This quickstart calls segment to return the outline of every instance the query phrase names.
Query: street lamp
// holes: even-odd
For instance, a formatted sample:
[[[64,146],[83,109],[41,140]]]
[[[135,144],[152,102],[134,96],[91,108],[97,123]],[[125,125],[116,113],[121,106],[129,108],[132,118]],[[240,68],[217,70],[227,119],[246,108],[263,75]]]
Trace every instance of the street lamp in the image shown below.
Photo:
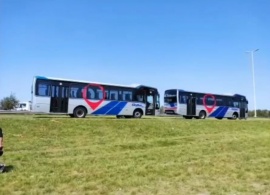
[[[253,87],[254,103],[254,117],[257,117],[256,102],[256,96],[255,85],[255,81],[254,66],[254,52],[258,51],[260,49],[256,49],[251,51],[246,51],[246,53],[250,53],[251,55],[251,63],[252,69],[253,83]]]

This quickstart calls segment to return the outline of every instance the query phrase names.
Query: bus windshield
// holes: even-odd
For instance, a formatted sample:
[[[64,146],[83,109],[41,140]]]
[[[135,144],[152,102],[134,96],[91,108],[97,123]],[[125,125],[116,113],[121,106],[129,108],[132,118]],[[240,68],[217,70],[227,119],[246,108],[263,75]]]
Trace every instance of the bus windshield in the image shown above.
[[[166,90],[164,96],[164,102],[167,103],[176,103],[177,101],[177,90]]]

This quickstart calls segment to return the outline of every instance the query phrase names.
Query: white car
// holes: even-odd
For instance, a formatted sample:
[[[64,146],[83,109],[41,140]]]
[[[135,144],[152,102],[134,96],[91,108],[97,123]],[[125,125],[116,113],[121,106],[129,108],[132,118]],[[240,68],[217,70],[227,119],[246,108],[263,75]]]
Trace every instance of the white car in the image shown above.
[[[31,102],[21,102],[16,106],[15,110],[18,111],[31,111],[31,106],[32,108]]]

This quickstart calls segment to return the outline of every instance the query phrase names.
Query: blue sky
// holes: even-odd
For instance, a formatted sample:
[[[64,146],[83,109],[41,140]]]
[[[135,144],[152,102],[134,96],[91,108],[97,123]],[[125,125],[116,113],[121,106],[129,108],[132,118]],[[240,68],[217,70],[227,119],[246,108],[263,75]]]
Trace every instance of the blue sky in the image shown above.
[[[269,90],[270,76],[270,17],[269,13],[270,1],[266,0],[228,0],[224,1],[208,0],[128,0],[23,0],[0,0],[0,98],[7,96],[12,92],[22,101],[31,99],[30,90],[33,76],[37,75],[122,84],[132,84],[137,83],[154,86],[163,94],[165,89],[174,88],[213,93],[237,93],[246,95],[250,102],[249,107],[253,110],[253,99],[252,76],[250,56],[245,51],[260,48],[255,54],[255,69],[257,108],[262,109],[270,109],[270,94]]]

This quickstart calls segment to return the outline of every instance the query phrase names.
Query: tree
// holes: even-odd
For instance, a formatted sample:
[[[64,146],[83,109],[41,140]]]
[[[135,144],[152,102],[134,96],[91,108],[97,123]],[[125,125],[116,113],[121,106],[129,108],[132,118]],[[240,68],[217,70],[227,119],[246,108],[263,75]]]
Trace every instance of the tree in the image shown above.
[[[12,94],[8,97],[4,97],[0,102],[0,107],[5,110],[10,110],[14,108],[19,102],[19,101],[14,94]]]
[[[265,109],[263,110],[258,109],[257,112],[257,117],[270,117],[270,111]],[[250,111],[249,111],[248,115],[250,116],[248,117],[253,117],[254,115],[254,110]]]

